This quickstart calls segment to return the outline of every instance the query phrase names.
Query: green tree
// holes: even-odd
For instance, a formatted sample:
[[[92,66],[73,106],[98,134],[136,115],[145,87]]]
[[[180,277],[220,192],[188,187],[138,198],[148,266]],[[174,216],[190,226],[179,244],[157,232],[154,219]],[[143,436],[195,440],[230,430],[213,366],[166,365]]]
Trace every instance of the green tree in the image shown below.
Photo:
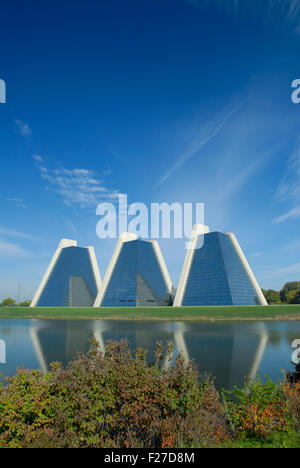
[[[291,290],[291,291],[287,293],[286,298],[286,302],[289,304],[300,304],[300,290]]]
[[[294,291],[300,291],[300,281],[293,281],[295,282],[290,282],[286,283],[280,292],[280,298],[283,303],[287,303],[287,296],[289,292]]]
[[[5,307],[7,306],[11,306],[15,305],[16,301],[14,299],[10,298],[5,298],[7,299],[4,299],[1,305],[1,306]]]
[[[19,303],[18,306],[23,307],[29,307],[31,303],[31,300],[26,300],[26,301]]]
[[[270,304],[279,304],[281,303],[280,296],[279,292],[278,292],[274,290],[270,289],[268,290],[262,290],[263,293],[269,305]]]

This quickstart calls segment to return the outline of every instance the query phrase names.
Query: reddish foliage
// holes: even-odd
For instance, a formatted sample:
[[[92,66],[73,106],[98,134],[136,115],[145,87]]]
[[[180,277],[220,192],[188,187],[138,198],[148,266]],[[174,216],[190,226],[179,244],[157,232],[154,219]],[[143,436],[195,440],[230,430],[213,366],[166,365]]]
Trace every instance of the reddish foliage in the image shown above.
[[[192,363],[186,367],[180,355],[171,369],[163,370],[160,365],[165,351],[160,344],[157,349],[155,365],[148,366],[145,352],[137,349],[134,356],[125,342],[118,343],[112,342],[107,343],[105,357],[100,351],[94,341],[89,355],[81,355],[64,369],[59,363],[53,364],[51,372],[43,376],[37,371],[27,371],[20,369],[17,375],[10,380],[10,384],[0,392],[0,447],[126,447],[166,447],[182,446],[190,443],[208,445],[225,440],[227,435],[225,420],[217,393],[212,382],[205,376],[201,381]],[[169,359],[173,350],[169,346]]]

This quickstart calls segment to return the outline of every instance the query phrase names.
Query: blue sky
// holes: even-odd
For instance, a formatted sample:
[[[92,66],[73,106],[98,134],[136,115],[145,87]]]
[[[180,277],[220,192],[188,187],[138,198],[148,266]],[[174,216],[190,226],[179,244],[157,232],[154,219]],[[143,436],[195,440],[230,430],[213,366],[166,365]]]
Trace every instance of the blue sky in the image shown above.
[[[31,298],[60,239],[64,237],[78,240],[80,245],[94,245],[103,277],[116,241],[98,239],[96,235],[96,204],[111,199],[115,193],[127,193],[129,202],[201,202],[205,203],[205,222],[213,229],[235,233],[262,287],[279,289],[287,280],[300,280],[300,106],[291,103],[292,81],[300,77],[300,0],[146,0],[26,1],[9,1],[1,4],[0,29],[0,78],[6,81],[8,103],[0,105],[0,148],[1,162],[0,209],[0,298],[17,295],[17,285],[21,283],[21,299]],[[176,287],[185,254],[185,240],[163,240],[160,244],[173,281]]]

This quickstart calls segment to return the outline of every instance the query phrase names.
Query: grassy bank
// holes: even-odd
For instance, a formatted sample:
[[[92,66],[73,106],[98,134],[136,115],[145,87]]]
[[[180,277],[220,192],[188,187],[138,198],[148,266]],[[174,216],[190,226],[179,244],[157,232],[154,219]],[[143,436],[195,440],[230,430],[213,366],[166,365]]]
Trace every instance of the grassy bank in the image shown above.
[[[50,308],[4,307],[0,308],[0,318],[49,319],[92,319],[115,320],[146,320],[205,321],[251,320],[300,320],[300,305],[284,305],[280,306],[270,306],[266,307],[258,306],[214,307],[189,307],[175,308],[171,307],[143,308],[94,308]]]

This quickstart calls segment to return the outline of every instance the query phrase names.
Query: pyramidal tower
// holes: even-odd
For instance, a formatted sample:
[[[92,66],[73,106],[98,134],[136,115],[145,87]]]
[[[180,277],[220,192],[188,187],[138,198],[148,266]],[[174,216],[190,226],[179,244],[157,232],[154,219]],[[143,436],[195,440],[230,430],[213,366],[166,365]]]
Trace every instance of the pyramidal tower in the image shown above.
[[[174,306],[200,306],[267,305],[259,285],[236,238],[233,233],[209,232],[208,226],[195,225],[192,233],[174,302]]]
[[[34,296],[31,307],[92,307],[98,294],[101,284],[101,279],[95,253],[93,247],[78,247],[75,240],[62,239]]]
[[[138,239],[136,235],[128,233],[123,233],[118,241],[114,252],[95,303],[95,307],[128,307],[133,306],[140,307],[167,306],[172,304],[171,298],[172,288],[172,283],[157,241],[147,241]]]

